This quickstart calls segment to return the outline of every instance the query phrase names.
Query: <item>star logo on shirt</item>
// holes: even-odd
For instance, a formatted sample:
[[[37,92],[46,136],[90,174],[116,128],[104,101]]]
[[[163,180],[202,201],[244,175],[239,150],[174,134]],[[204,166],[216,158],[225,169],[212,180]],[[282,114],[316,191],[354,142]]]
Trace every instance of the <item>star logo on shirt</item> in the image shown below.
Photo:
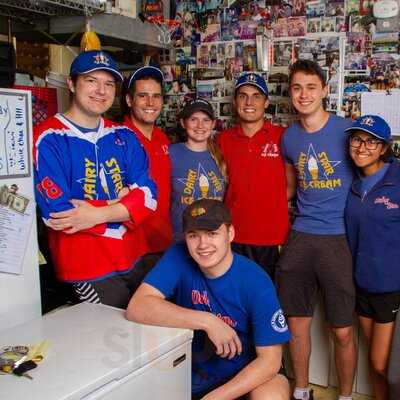
[[[314,148],[313,144],[310,144],[306,153],[301,152],[298,161],[295,165],[298,172],[298,177],[302,187],[305,191],[309,188],[322,188],[334,191],[335,186],[330,184],[326,185],[319,185],[318,183],[322,181],[332,181],[335,170],[335,167],[341,163],[342,161],[330,160],[327,152],[323,152],[317,153]]]
[[[222,191],[224,183],[223,179],[218,178],[213,170],[207,171],[203,166],[200,161],[197,166],[197,170],[188,170],[188,174],[186,178],[179,178],[176,180],[184,185],[184,194],[190,195],[193,199],[206,198],[218,198],[222,196]]]

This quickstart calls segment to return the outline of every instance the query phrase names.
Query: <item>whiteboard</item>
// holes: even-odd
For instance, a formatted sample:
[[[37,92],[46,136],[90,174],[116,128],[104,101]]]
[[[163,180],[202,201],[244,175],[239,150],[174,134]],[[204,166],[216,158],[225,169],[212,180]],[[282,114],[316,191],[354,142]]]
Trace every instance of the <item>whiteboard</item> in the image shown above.
[[[383,118],[389,125],[393,135],[400,135],[400,115],[399,111],[400,99],[400,91],[392,91],[388,93],[380,91],[378,92],[363,92],[361,95],[361,115],[366,115],[368,114],[377,115]]]
[[[0,143],[0,155],[2,162],[0,173],[0,185],[8,185],[17,184],[20,193],[34,200],[34,187],[32,169],[32,107],[31,92],[19,90],[0,88],[0,132],[1,136]],[[41,316],[41,310],[37,238],[36,221],[34,221],[29,233],[28,241],[23,261],[22,271],[20,275],[0,273],[0,331]]]

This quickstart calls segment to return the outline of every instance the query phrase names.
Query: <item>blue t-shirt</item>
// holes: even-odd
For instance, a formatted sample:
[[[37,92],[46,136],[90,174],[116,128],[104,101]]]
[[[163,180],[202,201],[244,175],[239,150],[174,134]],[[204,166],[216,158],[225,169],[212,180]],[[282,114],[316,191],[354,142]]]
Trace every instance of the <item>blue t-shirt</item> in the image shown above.
[[[204,391],[230,378],[246,366],[255,356],[255,346],[268,346],[287,342],[290,338],[290,334],[276,295],[275,288],[267,275],[257,264],[243,256],[234,253],[233,262],[229,270],[223,275],[217,278],[211,279],[205,276],[190,256],[185,245],[181,243],[172,246],[164,255],[156,266],[146,277],[143,281],[159,290],[167,298],[174,297],[177,304],[183,307],[212,313],[231,326],[237,333],[241,341],[243,349],[241,355],[237,355],[232,359],[222,358],[215,354],[215,349],[204,331],[196,330],[194,334],[192,353],[192,392],[196,393]]]
[[[293,165],[296,169],[297,187],[297,211],[293,229],[303,232],[314,234],[345,234],[344,217],[344,209],[346,200],[353,177],[353,170],[348,151],[348,134],[344,132],[352,123],[352,121],[330,114],[328,121],[322,129],[312,133],[307,133],[298,121],[294,122],[285,132],[282,141],[282,148],[284,156],[286,162]]]
[[[217,199],[222,201],[225,193],[225,182],[221,173],[217,165],[208,151],[198,152],[190,150],[183,142],[170,145],[169,150],[172,168],[171,175],[172,184],[171,193],[171,218],[174,240],[178,241],[182,239],[182,214],[185,208],[196,200],[203,198]]]
[[[361,197],[364,198],[373,187],[383,178],[387,171],[390,165],[389,163],[385,163],[380,169],[373,174],[368,176],[360,176],[360,183]]]

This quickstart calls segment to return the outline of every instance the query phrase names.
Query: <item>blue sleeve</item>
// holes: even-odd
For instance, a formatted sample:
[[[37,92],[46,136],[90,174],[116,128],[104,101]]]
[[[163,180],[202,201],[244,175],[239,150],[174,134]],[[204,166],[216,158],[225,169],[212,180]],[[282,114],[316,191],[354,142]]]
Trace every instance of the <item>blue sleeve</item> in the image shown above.
[[[159,290],[166,298],[170,298],[176,294],[179,284],[182,278],[183,268],[187,262],[188,256],[186,250],[186,246],[182,244],[174,244],[164,254],[162,258],[158,261],[155,267],[148,273],[143,281],[148,284]]]
[[[50,218],[49,214],[53,212],[65,211],[74,207],[70,202],[71,197],[69,185],[67,179],[68,168],[64,163],[64,157],[61,150],[55,141],[53,135],[47,135],[37,144],[34,176],[35,180],[35,195],[42,215],[44,219]]]
[[[258,282],[257,287],[253,289],[249,304],[253,335],[254,342],[256,346],[267,346],[284,343],[290,339],[290,335],[287,324],[277,297],[275,288],[269,278],[265,276],[266,279],[260,279]]]

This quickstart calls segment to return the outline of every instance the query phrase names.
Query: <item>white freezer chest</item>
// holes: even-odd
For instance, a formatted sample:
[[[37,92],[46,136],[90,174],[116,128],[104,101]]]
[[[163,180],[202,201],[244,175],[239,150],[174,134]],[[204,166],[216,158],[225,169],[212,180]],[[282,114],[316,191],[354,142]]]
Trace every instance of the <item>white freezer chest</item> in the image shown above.
[[[0,332],[0,348],[6,345],[21,345],[37,343],[47,339],[50,343],[48,354],[36,369],[29,372],[34,380],[8,375],[0,375],[0,400],[142,400],[191,400],[191,348],[192,332],[188,330],[140,325],[127,321],[124,317],[124,311],[107,306],[84,303],[78,305],[60,310],[11,329]]]

